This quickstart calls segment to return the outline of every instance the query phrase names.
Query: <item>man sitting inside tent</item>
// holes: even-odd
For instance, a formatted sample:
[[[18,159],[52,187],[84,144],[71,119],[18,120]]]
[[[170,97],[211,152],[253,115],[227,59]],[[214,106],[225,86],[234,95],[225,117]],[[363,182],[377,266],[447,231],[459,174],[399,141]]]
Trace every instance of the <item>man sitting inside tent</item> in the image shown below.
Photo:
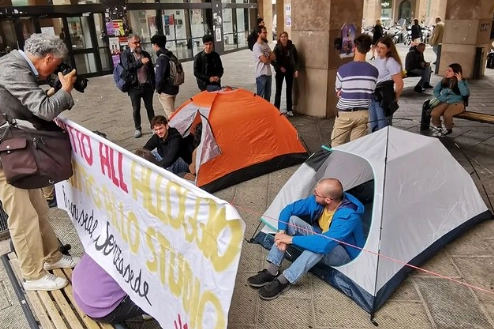
[[[329,266],[339,266],[349,262],[358,255],[365,242],[361,217],[364,212],[364,205],[353,196],[344,192],[341,182],[334,178],[325,178],[318,182],[312,195],[288,205],[280,213],[278,225],[278,231],[275,236],[275,241],[267,257],[268,267],[254,276],[248,278],[248,283],[251,287],[260,288],[259,295],[264,300],[274,299],[289,288],[290,284],[294,284],[306,273],[321,260]],[[287,248],[291,244],[304,250],[301,254],[281,275],[279,270]]]
[[[158,165],[177,175],[188,172],[188,162],[190,163],[192,150],[185,149],[184,143],[181,135],[176,129],[168,126],[168,120],[163,115],[157,115],[150,122],[154,132],[153,136],[147,141],[143,148],[152,152],[158,161]],[[189,159],[184,159],[185,157]]]

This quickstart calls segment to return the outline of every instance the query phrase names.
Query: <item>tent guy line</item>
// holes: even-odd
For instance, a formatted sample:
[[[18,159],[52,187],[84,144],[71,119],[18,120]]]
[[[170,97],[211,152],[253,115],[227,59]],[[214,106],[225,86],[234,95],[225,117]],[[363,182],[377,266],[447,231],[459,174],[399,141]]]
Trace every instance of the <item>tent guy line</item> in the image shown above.
[[[339,243],[344,244],[353,248],[359,249],[370,254],[381,257],[388,260],[398,263],[404,266],[407,266],[413,269],[421,271],[430,275],[435,276],[439,278],[448,280],[452,282],[457,283],[469,288],[489,294],[494,295],[494,291],[493,291],[458,280],[427,269],[416,266],[386,255],[361,248],[357,246],[335,239],[324,235],[319,233],[314,233],[314,235],[319,235],[325,238],[333,240]],[[249,212],[257,216],[261,217],[258,212],[252,210],[246,207],[239,206],[234,204],[230,202],[231,205],[238,209],[244,210]],[[298,226],[290,223],[285,223],[290,226],[298,228],[299,232],[300,231],[306,230]],[[274,220],[280,222],[279,219],[268,216],[264,216]]]

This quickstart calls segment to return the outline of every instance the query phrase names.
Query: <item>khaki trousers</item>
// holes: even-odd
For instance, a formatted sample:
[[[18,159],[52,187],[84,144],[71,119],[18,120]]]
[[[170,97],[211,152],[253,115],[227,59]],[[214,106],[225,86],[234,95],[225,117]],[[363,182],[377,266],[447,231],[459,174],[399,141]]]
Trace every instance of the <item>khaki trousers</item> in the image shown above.
[[[331,136],[331,147],[335,147],[356,139],[366,135],[367,133],[367,126],[369,118],[369,110],[361,110],[359,111],[348,112],[346,111],[338,111],[338,115],[335,120],[334,127]]]
[[[6,182],[4,171],[0,168],[0,198],[2,201],[4,209],[8,216],[8,225],[13,244],[16,251],[19,262],[22,275],[25,279],[32,280],[38,279],[47,274],[43,267],[44,262],[53,263],[59,261],[62,256],[59,250],[59,243],[51,225],[48,220],[48,213],[49,209],[41,189],[37,189],[29,190],[16,188]]]
[[[453,127],[453,117],[456,115],[465,111],[465,107],[463,103],[455,103],[453,104],[441,103],[431,111],[431,121],[434,126],[439,127],[441,126],[440,116],[443,116],[444,120],[444,125],[446,129],[451,130]]]
[[[174,106],[176,95],[170,95],[163,93],[159,94],[158,93],[158,97],[160,102],[163,107],[166,116],[169,121],[170,117],[174,111],[175,110]]]

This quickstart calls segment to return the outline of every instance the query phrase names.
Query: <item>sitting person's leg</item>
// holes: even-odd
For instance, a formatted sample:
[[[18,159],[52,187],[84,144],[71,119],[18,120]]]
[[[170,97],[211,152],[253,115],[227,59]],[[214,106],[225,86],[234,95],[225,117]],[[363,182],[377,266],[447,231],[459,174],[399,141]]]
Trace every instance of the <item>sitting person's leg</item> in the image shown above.
[[[337,245],[331,252],[324,256],[322,262],[327,265],[332,266],[340,266],[345,264],[351,261],[351,258],[345,248],[341,245]]]
[[[435,107],[431,112],[431,122],[433,126],[433,128],[441,128],[441,122],[440,118],[446,110],[448,106],[448,104],[446,103],[441,103]]]
[[[453,117],[456,115],[461,113],[465,111],[465,108],[463,103],[456,103],[454,104],[449,104],[445,110],[443,114],[444,121],[444,125],[447,131],[446,134],[450,133],[452,132],[453,124]]]
[[[183,177],[185,173],[189,172],[189,166],[183,159],[179,157],[172,165],[165,169],[175,174],[180,176],[180,174],[182,174],[181,176]]]
[[[129,296],[126,296],[114,310],[110,313],[104,317],[100,318],[94,318],[92,319],[98,322],[113,324],[120,323],[138,316],[141,316],[146,313],[132,301]]]

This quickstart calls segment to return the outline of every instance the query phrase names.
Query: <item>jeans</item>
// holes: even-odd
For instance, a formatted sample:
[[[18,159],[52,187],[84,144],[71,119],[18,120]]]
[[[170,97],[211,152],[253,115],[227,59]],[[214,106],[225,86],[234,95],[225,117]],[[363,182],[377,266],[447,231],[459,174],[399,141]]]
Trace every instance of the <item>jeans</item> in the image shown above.
[[[116,324],[135,317],[143,315],[145,312],[141,309],[127,296],[126,296],[114,310],[110,313],[104,317],[100,318],[91,318],[96,321],[103,323]]]
[[[173,173],[173,174],[182,176],[178,174],[190,172],[189,171],[189,166],[180,156],[173,164],[166,168],[165,169]],[[155,149],[151,151],[151,152],[158,162],[162,160],[162,158],[159,154],[156,149]]]
[[[258,95],[262,97],[269,102],[270,102],[271,92],[272,76],[270,75],[262,75],[256,78],[257,94]]]
[[[274,104],[276,108],[280,109],[281,96],[283,81],[285,78],[286,82],[286,97],[287,105],[286,112],[292,111],[292,100],[294,75],[294,71],[288,71],[284,73],[280,72],[277,72],[275,78],[276,86],[275,95],[275,99]]]
[[[208,90],[206,91],[211,92],[218,91],[222,89],[222,87],[218,85],[207,85],[206,89],[204,90]]]
[[[326,255],[322,254],[318,254],[307,250],[304,250],[301,254],[283,273],[285,277],[290,283],[294,284],[315,265],[322,260],[324,264],[331,266],[340,266],[352,260],[346,250],[340,245],[338,245]],[[306,236],[316,234],[321,234],[321,229],[313,226],[296,216],[290,216],[289,223],[286,233],[291,236],[300,235]],[[279,249],[274,243],[267,257],[267,261],[275,265],[281,266],[285,253]]]
[[[128,93],[130,97],[133,109],[133,118],[136,130],[141,130],[141,116],[140,112],[141,106],[141,97],[144,101],[144,104],[146,109],[149,122],[153,119],[155,115],[153,107],[153,98],[154,92],[151,84],[146,84],[136,87],[131,87]]]
[[[411,75],[414,76],[421,76],[421,78],[417,85],[422,87],[426,84],[430,84],[430,78],[432,71],[430,65],[428,65],[423,68],[424,69],[414,69],[408,72],[413,74]]]
[[[386,127],[386,126],[391,125],[391,120],[392,116],[390,117],[385,117],[384,112],[379,103],[372,98],[370,107],[369,108],[369,122],[371,130],[371,132],[374,132]]]

